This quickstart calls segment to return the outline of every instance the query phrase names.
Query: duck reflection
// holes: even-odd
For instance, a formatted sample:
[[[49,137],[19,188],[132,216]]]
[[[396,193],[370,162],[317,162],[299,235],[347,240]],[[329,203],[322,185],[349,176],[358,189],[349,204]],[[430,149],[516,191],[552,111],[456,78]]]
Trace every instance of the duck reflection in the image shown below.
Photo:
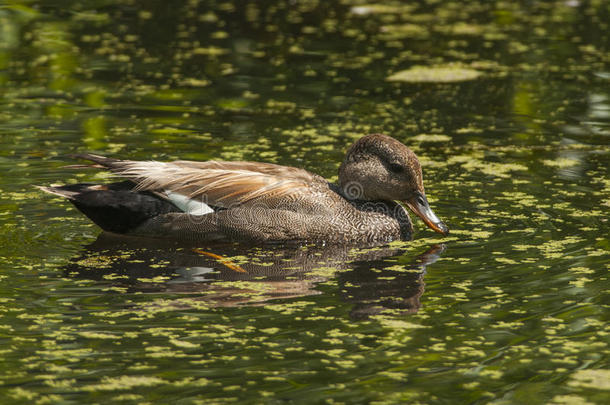
[[[402,313],[416,313],[420,307],[420,298],[424,292],[426,267],[438,260],[446,248],[442,243],[430,247],[423,253],[415,257],[404,256],[399,252],[393,252],[385,257],[369,258],[369,260],[358,260],[352,263],[352,271],[339,273],[339,283],[346,301],[354,303],[354,306],[350,313],[353,319],[361,319],[392,310]]]
[[[297,247],[271,246],[244,249],[242,244],[215,244],[204,247],[192,246],[159,240],[126,237],[103,233],[63,269],[68,276],[101,281],[127,291],[179,293],[192,293],[212,306],[262,305],[273,299],[302,297],[320,294],[318,283],[334,279],[338,282],[341,299],[353,305],[350,315],[355,319],[361,319],[387,311],[410,313],[417,312],[424,289],[424,277],[427,266],[437,261],[445,249],[445,245],[434,245],[415,257],[407,249],[387,246],[368,249],[357,249],[346,247],[301,246]]]

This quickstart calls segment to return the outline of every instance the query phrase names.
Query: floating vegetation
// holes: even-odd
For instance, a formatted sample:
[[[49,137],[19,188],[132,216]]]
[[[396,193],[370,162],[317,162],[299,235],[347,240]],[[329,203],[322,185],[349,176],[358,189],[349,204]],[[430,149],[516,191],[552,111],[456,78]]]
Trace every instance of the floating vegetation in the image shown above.
[[[607,1],[376,1],[162,2],[77,2],[66,8],[35,0],[2,4],[0,8],[0,278],[0,393],[7,403],[323,403],[494,403],[605,404],[609,391],[607,299],[610,250],[607,213],[610,208],[609,26]],[[304,246],[184,245],[103,234],[66,201],[43,196],[31,185],[109,181],[112,175],[68,168],[70,154],[84,151],[137,160],[256,160],[305,168],[334,182],[346,147],[365,133],[385,132],[410,145],[421,159],[429,203],[452,230],[447,237],[437,236],[413,214],[414,239],[368,249]]]
[[[410,38],[421,39],[427,38],[429,35],[429,31],[426,26],[414,24],[404,24],[400,25],[390,25],[384,26],[380,29],[382,34],[380,38],[387,41]]]
[[[420,142],[447,142],[451,141],[451,137],[450,137],[446,135],[438,134],[419,134],[417,135],[409,138],[409,140]]]
[[[352,7],[350,10],[353,14],[359,15],[380,14],[397,14],[410,13],[414,10],[415,6],[411,5],[395,5],[376,3],[378,4],[366,4]]]
[[[82,388],[86,391],[108,391],[125,390],[137,387],[148,387],[166,383],[165,381],[157,377],[135,376],[122,376],[120,377],[106,377],[101,380],[100,384],[89,385]]]
[[[574,166],[579,164],[579,161],[575,159],[565,158],[557,158],[559,159],[549,160],[543,160],[542,163],[547,166],[551,167],[564,168]]]
[[[392,74],[386,78],[387,81],[398,82],[421,83],[448,83],[475,80],[481,76],[482,72],[471,68],[448,65],[446,66],[414,66],[409,69],[397,72]]]
[[[610,369],[583,369],[575,372],[567,384],[573,387],[586,388],[602,390],[610,390]]]

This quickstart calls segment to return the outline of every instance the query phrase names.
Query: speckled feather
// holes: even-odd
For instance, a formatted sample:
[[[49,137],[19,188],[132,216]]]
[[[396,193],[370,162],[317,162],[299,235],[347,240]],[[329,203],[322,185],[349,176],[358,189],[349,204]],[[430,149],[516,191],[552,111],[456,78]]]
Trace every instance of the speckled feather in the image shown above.
[[[374,134],[359,139],[349,150],[339,170],[339,185],[331,184],[321,177],[302,169],[257,162],[182,161],[168,162],[118,160],[90,154],[77,155],[132,181],[134,186],[130,194],[147,193],[166,203],[158,214],[148,215],[137,225],[124,232],[130,234],[196,240],[244,240],[270,242],[303,241],[315,242],[372,244],[412,238],[413,227],[406,210],[394,200],[406,201],[420,195],[425,199],[421,169],[415,154],[400,142],[386,135]],[[214,208],[213,212],[203,215],[192,215],[175,209],[167,196],[167,192],[178,193],[192,199],[200,200]],[[66,197],[78,206],[82,206],[81,198],[72,185],[45,189]],[[103,228],[109,230],[120,228],[107,223],[113,218],[100,219],[78,207]],[[94,198],[94,190],[88,189],[87,200]],[[127,198],[123,192],[120,198]]]

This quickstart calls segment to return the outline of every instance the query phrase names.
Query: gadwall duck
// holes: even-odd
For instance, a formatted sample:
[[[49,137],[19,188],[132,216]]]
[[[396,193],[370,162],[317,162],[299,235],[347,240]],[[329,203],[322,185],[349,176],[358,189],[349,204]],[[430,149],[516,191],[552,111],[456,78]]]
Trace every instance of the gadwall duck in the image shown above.
[[[116,233],[201,241],[313,242],[341,244],[377,244],[401,239],[412,240],[413,227],[403,203],[422,219],[430,228],[444,235],[448,235],[448,228],[431,210],[425,195],[420,164],[415,154],[401,142],[382,134],[363,136],[350,147],[340,168],[338,184],[330,183],[322,177],[302,169],[258,162],[184,161],[165,162],[120,160],[91,154],[75,155],[96,164],[86,166],[106,169],[128,180],[105,185],[86,184],[40,187],[44,191],[67,198],[82,212],[104,230]]]

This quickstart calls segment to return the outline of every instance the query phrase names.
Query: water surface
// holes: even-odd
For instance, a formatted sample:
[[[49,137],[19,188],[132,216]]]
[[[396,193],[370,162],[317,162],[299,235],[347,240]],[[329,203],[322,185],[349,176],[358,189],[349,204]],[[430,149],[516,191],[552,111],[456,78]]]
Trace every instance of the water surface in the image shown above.
[[[11,403],[457,403],[600,404],[609,402],[608,293],[610,178],[610,12],[608,1],[382,2],[378,3],[297,1],[254,2],[76,1],[0,1],[0,374],[0,395]],[[426,191],[436,213],[453,232],[443,239],[416,220],[415,241],[370,249],[220,245],[188,246],[105,235],[68,203],[37,191],[33,184],[111,180],[108,174],[62,167],[74,163],[67,154],[85,151],[132,159],[256,160],[302,167],[332,179],[349,144],[372,131],[390,134],[413,148],[423,162]]]

